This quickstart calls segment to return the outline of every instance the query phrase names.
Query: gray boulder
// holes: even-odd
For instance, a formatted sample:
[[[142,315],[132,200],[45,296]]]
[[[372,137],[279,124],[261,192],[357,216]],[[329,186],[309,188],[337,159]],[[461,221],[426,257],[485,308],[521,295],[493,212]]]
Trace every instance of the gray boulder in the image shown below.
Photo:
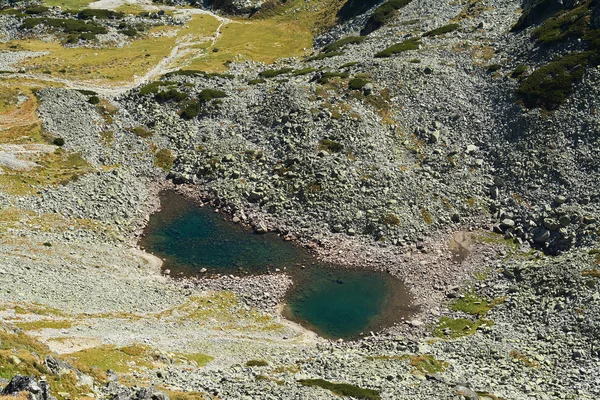
[[[15,375],[6,387],[1,392],[2,395],[16,395],[22,392],[28,392],[31,394],[30,398],[34,400],[57,400],[50,392],[49,384],[44,380],[37,380],[36,377],[32,376]]]

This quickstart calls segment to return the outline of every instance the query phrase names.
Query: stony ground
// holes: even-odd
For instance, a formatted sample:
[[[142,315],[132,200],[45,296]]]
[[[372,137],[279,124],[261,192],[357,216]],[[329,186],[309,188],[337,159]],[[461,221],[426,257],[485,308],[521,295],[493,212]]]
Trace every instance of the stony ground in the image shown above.
[[[155,84],[98,98],[87,92],[23,82],[17,84],[21,98],[11,106],[18,111],[33,104],[43,131],[0,109],[0,222],[0,318],[0,378],[8,380],[15,373],[46,375],[59,398],[133,396],[126,386],[154,386],[175,398],[268,399],[331,399],[344,392],[307,385],[306,379],[319,379],[374,391],[360,394],[375,399],[593,399],[600,396],[600,303],[597,235],[599,214],[596,175],[598,164],[598,70],[591,67],[571,98],[555,111],[524,110],[514,94],[519,82],[509,74],[524,61],[533,69],[556,55],[535,51],[528,31],[508,33],[519,17],[520,1],[484,0],[479,2],[413,1],[388,24],[359,43],[344,46],[341,54],[313,60],[294,58],[269,66],[249,61],[232,64],[226,74],[171,74]],[[283,273],[263,276],[175,279],[161,274],[161,261],[135,247],[148,215],[158,207],[158,192],[168,186],[229,213],[258,230],[273,230],[312,249],[317,257],[347,265],[383,270],[406,281],[421,310],[412,320],[350,343],[324,340],[280,316],[282,298],[292,281]],[[455,21],[461,28],[445,35],[421,37],[420,48],[381,59],[374,54],[408,37],[415,36]],[[337,28],[316,41],[326,43],[356,28],[364,17]],[[27,53],[0,53],[0,70],[11,70]],[[44,143],[44,151],[22,152],[24,142]],[[68,362],[61,372],[46,355]],[[351,79],[364,79],[362,87],[351,88]],[[13,75],[2,83],[14,90]],[[487,67],[501,65],[494,73]]]

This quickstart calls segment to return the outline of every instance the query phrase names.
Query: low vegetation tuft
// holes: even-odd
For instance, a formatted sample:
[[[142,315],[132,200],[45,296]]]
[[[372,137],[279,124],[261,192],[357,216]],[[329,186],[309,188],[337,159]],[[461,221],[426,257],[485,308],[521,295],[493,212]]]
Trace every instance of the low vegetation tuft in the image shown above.
[[[354,78],[349,81],[348,85],[349,89],[354,90],[361,90],[366,84],[370,83],[369,81],[363,78]]]
[[[451,32],[452,32],[456,30],[461,26],[458,24],[454,23],[452,24],[444,25],[444,26],[437,28],[423,34],[424,37],[430,37],[437,36]]]
[[[573,92],[574,85],[583,78],[590,54],[586,52],[582,53],[573,53],[553,61],[539,68],[530,74],[527,78],[522,81],[520,86],[517,91],[526,107],[531,108],[542,107],[548,110],[552,110],[564,103]]]
[[[414,50],[418,50],[421,44],[420,40],[417,38],[413,38],[405,41],[401,43],[396,44],[385,49],[375,54],[375,57],[381,58],[384,57],[389,57],[395,54],[401,53],[407,51]]]
[[[327,53],[329,52],[333,52],[337,51],[343,47],[350,44],[355,44],[362,43],[367,37],[355,36],[350,36],[341,39],[329,44],[323,48],[323,51]]]
[[[290,68],[283,68],[281,69],[273,69],[265,70],[259,73],[259,76],[263,78],[273,78],[277,76],[291,72],[294,69]]]
[[[340,396],[346,396],[358,399],[373,400],[381,400],[381,397],[378,391],[371,389],[362,388],[354,385],[343,383],[335,383],[327,381],[323,379],[302,379],[297,382],[304,386],[320,387],[328,390]]]
[[[265,360],[250,360],[246,362],[246,366],[251,367],[262,367],[267,366],[269,365],[267,361]]]
[[[364,28],[361,30],[360,34],[364,36],[382,27],[393,18],[397,11],[409,4],[413,0],[388,0],[377,8],[375,11],[367,21]]]

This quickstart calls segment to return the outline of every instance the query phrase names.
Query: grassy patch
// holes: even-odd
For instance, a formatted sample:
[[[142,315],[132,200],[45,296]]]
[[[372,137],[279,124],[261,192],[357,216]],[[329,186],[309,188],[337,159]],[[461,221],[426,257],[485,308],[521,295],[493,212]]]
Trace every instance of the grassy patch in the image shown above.
[[[207,400],[212,398],[212,397],[200,392],[188,392],[176,391],[165,389],[161,387],[160,390],[168,395],[171,400]]]
[[[173,165],[175,158],[171,150],[163,148],[157,151],[154,156],[154,165],[162,169],[166,172],[169,172]]]
[[[199,367],[203,367],[207,364],[214,359],[214,357],[201,353],[174,353],[175,357],[184,359],[188,361],[194,361],[198,366]]]
[[[493,321],[482,319],[481,318],[474,321],[463,318],[458,318],[454,319],[446,316],[442,316],[439,321],[433,332],[434,336],[442,338],[456,338],[465,336],[475,334],[478,329],[483,326],[493,326]]]
[[[432,37],[442,35],[456,30],[459,29],[460,25],[455,23],[451,24],[445,25],[444,26],[434,29],[423,34],[424,37]]]
[[[318,150],[324,150],[329,152],[330,153],[338,153],[342,151],[344,146],[340,143],[336,141],[329,139],[322,139],[319,143]]]
[[[152,132],[141,126],[137,126],[139,127],[132,128],[128,130],[133,133],[137,136],[143,138],[148,138],[153,136]]]
[[[334,52],[348,45],[353,44],[358,44],[363,42],[367,37],[355,36],[349,36],[336,41],[325,46],[323,49],[324,52]]]
[[[139,94],[143,96],[143,95],[156,94],[160,91],[163,86],[172,86],[177,84],[175,82],[165,81],[155,81],[157,82],[152,82],[141,87],[139,91]]]
[[[390,21],[393,18],[397,11],[409,4],[413,0],[388,0],[377,8],[375,11],[367,21],[364,28],[361,31],[361,35],[367,35],[372,32],[380,28]]]
[[[447,361],[437,360],[434,356],[425,354],[424,355],[404,356],[404,358],[408,358],[410,366],[414,367],[413,372],[417,372],[423,374],[432,374],[440,372],[444,372],[450,364]]]
[[[349,81],[348,85],[349,89],[354,90],[360,90],[367,84],[371,82],[363,78],[354,78]]]
[[[519,77],[529,70],[527,65],[520,65],[516,67],[511,74],[511,76],[514,80],[515,79]]]
[[[321,75],[317,81],[317,82],[321,84],[325,84],[329,82],[330,79],[335,78],[347,78],[351,75],[350,74],[346,72],[333,72],[329,71],[321,74]]]
[[[72,360],[75,365],[84,369],[95,371],[94,375],[97,376],[110,369],[118,373],[127,373],[143,367],[152,367],[153,365],[150,354],[150,348],[139,345],[135,345],[119,348],[110,345],[106,345],[82,350],[71,354],[67,357]]]
[[[293,76],[300,76],[309,74],[317,71],[317,69],[316,68],[308,67],[306,68],[301,69],[297,70],[294,70],[292,73]]]
[[[281,75],[289,73],[287,72],[292,72],[292,68],[282,68],[280,69],[269,69],[259,72],[258,75],[259,76],[263,78],[276,78],[274,77]]]
[[[207,325],[207,321],[211,321],[210,326],[214,328],[215,323],[219,325],[224,329],[244,331],[246,333],[253,331],[275,331],[283,329],[282,325],[275,322],[271,316],[263,314],[253,309],[247,310],[239,307],[239,303],[235,295],[231,292],[222,291],[220,292],[212,292],[204,296],[192,296],[186,303],[171,310],[168,310],[160,314],[160,318],[173,318],[177,320],[186,320],[198,322],[201,325]]]
[[[214,99],[217,99],[226,97],[226,93],[222,91],[213,89],[203,89],[199,94],[197,99],[201,102],[207,102]]]
[[[526,366],[531,368],[535,368],[539,367],[539,364],[534,360],[523,353],[517,350],[512,350],[508,353],[514,360]]]
[[[600,278],[600,270],[596,269],[587,269],[589,270],[584,270],[581,275],[584,277],[587,277]]]
[[[362,388],[354,385],[343,383],[335,383],[320,379],[302,379],[297,382],[304,386],[320,387],[329,390],[335,394],[342,396],[349,396],[357,399],[376,400],[380,400],[381,398],[379,392],[375,390]]]
[[[29,336],[23,333],[10,333],[0,330],[0,350],[23,350],[30,353],[35,353],[42,356],[50,353],[48,347]]]
[[[92,166],[77,153],[69,153],[58,147],[55,152],[40,155],[33,158],[32,161],[36,162],[39,166],[25,171],[17,171],[6,168],[2,168],[4,174],[0,174],[0,188],[8,193],[16,195],[21,195],[32,194],[38,191],[42,186],[66,184],[71,181],[77,180],[81,176],[94,170]]]
[[[323,60],[324,59],[339,56],[344,55],[344,52],[329,52],[327,53],[323,53],[313,56],[307,58],[306,60],[309,61]]]
[[[416,38],[412,38],[414,39],[409,39],[401,43],[396,44],[389,47],[375,54],[375,57],[381,58],[384,57],[389,57],[396,54],[412,50],[418,50],[421,44],[420,40]]]
[[[47,6],[52,7],[58,6],[65,10],[79,10],[84,8],[88,6],[88,5],[95,0],[43,0],[43,4]]]
[[[264,367],[269,365],[267,361],[265,360],[250,360],[246,362],[246,366],[251,367]]]
[[[589,28],[590,21],[589,20],[589,1],[571,10],[559,12],[554,16],[547,20],[540,26],[533,31],[532,36],[537,42],[550,45],[561,42],[574,37],[583,37],[586,32]]]
[[[297,24],[290,22],[279,22],[272,20],[255,20],[249,21],[236,21],[223,26],[221,30],[221,35],[213,47],[218,48],[218,52],[208,51],[203,55],[192,60],[186,68],[193,70],[216,71],[222,71],[226,69],[228,64],[235,60],[252,60],[269,64],[280,58],[286,57],[301,56],[305,53],[304,48],[312,48],[312,36],[310,32]]]
[[[489,301],[481,298],[474,293],[470,292],[463,297],[458,299],[452,304],[451,309],[455,311],[459,311],[478,316],[484,316],[493,308],[497,305],[503,303],[505,299],[503,298],[499,298]]]
[[[527,108],[542,107],[549,110],[553,110],[565,102],[568,97],[573,93],[574,85],[582,79],[588,64],[589,53],[573,53],[553,61],[537,69],[521,82],[520,86],[517,91]]]
[[[4,43],[0,43],[0,50],[11,50],[10,46],[16,46],[16,50],[41,51],[46,51],[51,54],[22,61],[20,64],[27,72],[40,74],[49,71],[53,74],[62,71],[72,80],[90,81],[100,84],[115,82],[120,83],[132,81],[134,76],[142,75],[169,54],[176,41],[175,37],[166,34],[175,28],[152,28],[149,35],[144,36],[144,38],[133,41],[122,48],[87,48],[83,47],[71,48],[66,48],[55,41],[48,42],[40,40],[21,40]]]
[[[37,320],[39,321],[21,322],[15,322],[15,325],[20,328],[27,331],[31,330],[52,329],[66,329],[70,328],[73,324],[73,322],[68,320]]]

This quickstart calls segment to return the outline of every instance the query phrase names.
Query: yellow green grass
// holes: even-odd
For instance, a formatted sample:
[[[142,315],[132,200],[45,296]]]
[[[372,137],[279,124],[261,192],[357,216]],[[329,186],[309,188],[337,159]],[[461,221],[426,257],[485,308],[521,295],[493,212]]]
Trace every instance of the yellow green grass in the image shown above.
[[[44,0],[43,3],[44,5],[52,7],[58,6],[65,10],[79,10],[87,7],[91,3],[96,0]]]
[[[441,317],[437,326],[435,327],[433,332],[434,336],[442,338],[457,338],[470,335],[475,334],[478,329],[484,326],[491,326],[495,323],[492,321],[481,318],[474,321],[464,318],[452,318],[445,316]]]
[[[470,314],[480,316],[484,316],[495,306],[503,303],[505,299],[503,298],[499,298],[492,300],[487,300],[482,298],[478,296],[472,292],[466,293],[464,297],[460,298],[453,303],[451,307],[454,311],[461,311]]]
[[[69,357],[77,366],[85,366],[95,371],[95,375],[101,374],[110,369],[118,373],[128,373],[141,368],[154,366],[150,352],[150,348],[139,345],[135,345],[118,348],[112,345],[106,345],[83,350],[70,354]]]
[[[269,64],[280,58],[286,57],[301,56],[305,54],[304,48],[310,48],[312,44],[312,36],[310,31],[293,23],[279,22],[272,20],[256,20],[254,21],[237,21],[224,25],[221,29],[221,35],[214,45],[209,47],[205,54],[194,59],[187,65],[186,69],[221,72],[227,69],[227,63],[234,61],[252,60]]]
[[[278,22],[290,22],[314,34],[321,33],[336,24],[336,14],[344,4],[346,0],[321,0],[315,3],[311,2],[308,3],[304,0],[289,0],[278,7],[268,10],[258,12],[252,19],[257,20],[265,20],[267,19]]]
[[[0,144],[4,144],[9,143],[13,144],[40,143],[44,142],[41,124],[37,115],[38,102],[33,90],[40,89],[43,85],[35,81],[24,79],[0,79]]]
[[[109,82],[116,83],[129,83],[134,77],[142,75],[151,69],[170,53],[171,49],[175,46],[176,38],[168,33],[176,28],[159,27],[151,29],[148,35],[141,39],[134,41],[122,48],[104,48],[100,49],[84,48],[66,48],[56,41],[46,42],[39,40],[21,40],[0,44],[0,50],[10,50],[47,51],[51,54],[23,61],[20,65],[29,73],[44,74],[55,77],[79,81],[87,81],[92,83],[101,84]],[[11,49],[11,45],[17,47]]]
[[[17,171],[6,168],[2,168],[3,174],[0,174],[0,190],[13,195],[22,195],[35,194],[42,186],[51,185],[64,184],[70,181],[78,179],[80,176],[92,171],[93,167],[89,164],[77,153],[69,153],[59,148],[55,152],[41,155],[32,159],[40,166],[24,171]]]
[[[73,324],[73,322],[68,320],[51,320],[46,319],[42,320],[23,322],[16,322],[14,325],[26,331],[31,331],[45,329],[66,329],[70,328]]]

